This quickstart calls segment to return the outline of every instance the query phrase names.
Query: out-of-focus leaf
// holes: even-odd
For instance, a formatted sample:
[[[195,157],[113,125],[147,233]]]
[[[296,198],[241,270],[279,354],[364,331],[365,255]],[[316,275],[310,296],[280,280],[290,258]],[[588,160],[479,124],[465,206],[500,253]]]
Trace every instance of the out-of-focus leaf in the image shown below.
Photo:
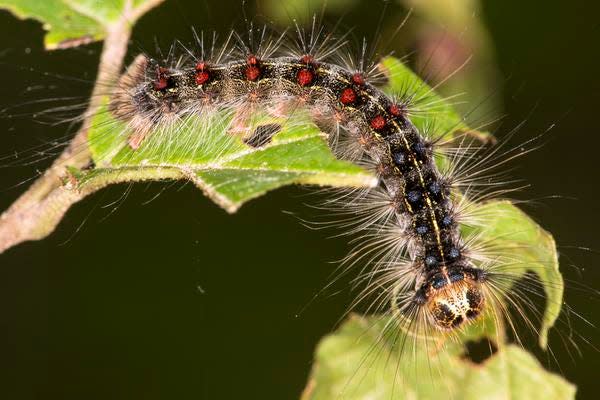
[[[311,376],[301,400],[328,400],[333,399],[356,400],[388,400],[411,399],[428,400],[451,399],[538,399],[559,400],[574,399],[576,390],[574,386],[559,376],[545,370],[535,358],[520,347],[513,345],[505,345],[482,362],[476,363],[469,358],[462,342],[475,338],[462,335],[455,341],[444,343],[431,343],[427,346],[414,346],[410,337],[402,347],[403,333],[393,331],[382,337],[387,320],[352,316],[337,332],[323,339],[318,348]]]
[[[32,18],[42,22],[47,33],[45,37],[45,45],[47,49],[52,49],[72,47],[103,39],[108,29],[113,25],[124,18],[132,26],[139,17],[146,11],[162,2],[164,0],[113,0],[109,1],[103,0],[0,0],[0,7],[8,10],[20,18]]]

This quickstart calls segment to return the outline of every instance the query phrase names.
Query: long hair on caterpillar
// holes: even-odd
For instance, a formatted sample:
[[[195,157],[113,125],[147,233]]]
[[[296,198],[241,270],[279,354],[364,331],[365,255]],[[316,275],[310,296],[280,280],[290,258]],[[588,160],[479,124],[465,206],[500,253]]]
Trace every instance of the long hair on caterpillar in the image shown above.
[[[378,197],[384,205],[374,215],[384,215],[386,222],[378,222],[379,240],[394,235],[396,250],[386,252],[385,268],[390,275],[370,287],[391,296],[384,301],[396,315],[396,321],[455,332],[469,320],[477,318],[481,308],[501,311],[511,300],[503,299],[514,279],[509,262],[500,262],[486,252],[478,233],[471,237],[460,232],[459,221],[468,226],[472,185],[472,175],[454,170],[461,162],[449,163],[453,168],[445,169],[435,165],[444,144],[433,132],[430,136],[411,122],[416,108],[411,88],[393,100],[372,84],[373,78],[362,69],[349,69],[337,61],[299,49],[289,54],[280,50],[280,36],[276,36],[271,47],[263,40],[254,45],[223,47],[224,58],[184,51],[182,56],[168,56],[166,60],[153,61],[146,56],[139,57],[121,79],[107,106],[94,125],[95,134],[90,138],[98,143],[119,128],[120,147],[109,147],[111,151],[96,154],[96,165],[115,165],[115,156],[122,167],[134,163],[137,157],[168,167],[170,156],[158,145],[183,137],[190,155],[212,151],[221,158],[240,132],[249,150],[267,147],[296,112],[302,106],[329,136],[330,143],[338,157],[352,160],[370,170],[379,177],[377,188],[366,192],[367,196]],[[208,127],[219,123],[230,134],[222,141],[197,144],[196,137],[208,135]],[[265,109],[270,116],[283,116],[285,123],[261,123],[252,130],[254,115]],[[459,145],[453,152],[461,157],[470,146]],[[468,186],[466,193],[458,194],[461,185]],[[484,226],[491,220],[489,215],[483,214]],[[183,126],[194,126],[188,132]]]
[[[540,332],[540,341],[545,344],[547,331],[557,318],[554,314],[562,302],[562,282],[555,259],[506,257],[506,248],[499,245],[504,237],[524,250],[532,246],[518,241],[518,237],[539,229],[532,225],[490,236],[480,232],[493,221],[516,216],[509,203],[498,203],[483,213],[472,202],[507,193],[508,189],[499,189],[489,168],[502,165],[527,152],[519,149],[504,150],[502,145],[487,153],[472,145],[467,132],[457,138],[443,140],[443,136],[420,131],[411,121],[411,107],[431,94],[431,90],[408,89],[394,100],[371,83],[367,71],[346,69],[318,54],[303,53],[305,46],[290,55],[277,53],[282,36],[265,43],[265,29],[257,31],[262,40],[244,42],[237,51],[219,51],[219,55],[230,54],[230,60],[215,59],[189,51],[190,62],[177,57],[173,64],[161,64],[141,56],[122,78],[109,106],[115,115],[126,124],[134,139],[128,145],[137,151],[151,135],[176,136],[180,133],[169,128],[191,123],[188,117],[234,110],[231,126],[242,132],[253,132],[245,143],[252,143],[257,131],[248,129],[246,120],[260,109],[276,108],[272,113],[288,116],[299,107],[305,108],[323,131],[328,132],[332,149],[342,159],[349,159],[369,170],[379,178],[376,188],[366,190],[366,212],[351,215],[366,234],[358,237],[359,247],[353,253],[365,272],[358,279],[370,283],[358,302],[372,294],[376,297],[370,307],[378,311],[389,309],[394,318],[385,330],[408,331],[413,337],[436,335],[440,332],[454,336],[466,323],[477,319],[486,308],[500,336],[505,322],[517,334],[509,309],[514,308],[530,329]],[[534,323],[526,310],[534,307],[529,299],[535,292],[529,280],[516,283],[529,270],[546,276],[542,292],[550,301],[544,312],[532,311],[539,324]],[[445,141],[456,143],[446,168],[436,166],[435,155],[443,156]],[[354,206],[365,196],[339,196],[330,204],[344,210],[343,199]],[[314,25],[307,39],[301,37],[307,33],[298,28],[299,43],[316,43]],[[460,231],[462,226],[479,225],[479,229],[469,236]],[[155,126],[169,127],[157,135]],[[553,243],[546,241],[547,250],[553,251]],[[250,26],[249,37],[255,32]],[[484,182],[481,189],[478,178]]]
[[[356,345],[364,351],[363,357],[347,357],[362,367],[351,373],[341,397],[355,391],[360,392],[360,385],[351,382],[374,379],[369,368],[386,368],[382,357],[413,366],[407,369],[392,362],[385,379],[410,387],[423,378],[418,371],[426,369],[436,382],[441,383],[458,399],[463,391],[448,374],[448,364],[452,364],[450,355],[466,344],[486,338],[487,347],[478,349],[489,356],[510,343],[515,343],[520,347],[531,348],[535,340],[546,350],[550,324],[554,326],[565,350],[580,353],[579,347],[582,343],[597,351],[593,341],[572,326],[577,320],[588,328],[594,325],[563,301],[563,286],[597,299],[598,291],[576,281],[564,283],[558,269],[558,262],[552,238],[514,206],[528,202],[496,199],[521,189],[507,187],[501,176],[488,168],[496,164],[502,166],[531,151],[520,146],[503,151],[475,151],[468,160],[478,165],[486,176],[483,188],[468,188],[458,199],[453,211],[464,235],[460,252],[477,266],[477,273],[485,274],[485,279],[469,278],[480,284],[474,292],[472,282],[463,285],[459,278],[457,288],[447,288],[431,279],[429,285],[439,285],[440,289],[428,303],[416,298],[413,289],[418,286],[419,273],[411,258],[411,237],[403,233],[405,228],[395,225],[393,199],[382,189],[353,190],[337,189],[332,197],[314,208],[326,210],[325,222],[305,222],[308,227],[318,229],[334,227],[351,237],[355,246],[334,273],[330,284],[316,294],[315,298],[328,290],[344,275],[351,273],[353,286],[360,291],[348,310],[379,316],[369,321],[355,321],[365,332],[356,339]],[[454,315],[461,312],[468,313],[474,301],[482,307],[475,323],[440,326],[432,315],[443,306],[445,321],[451,322]],[[549,363],[561,367],[553,347],[548,349]],[[501,149],[507,143],[503,141],[496,147]],[[372,344],[368,346],[360,344],[361,340]],[[470,199],[483,199],[476,203]]]
[[[430,323],[444,329],[449,329],[477,316],[483,303],[480,290],[474,283],[484,281],[483,272],[464,267],[460,247],[465,247],[455,231],[443,231],[448,227],[456,228],[456,207],[449,201],[451,182],[459,182],[461,174],[454,171],[439,176],[433,165],[433,148],[444,149],[412,125],[408,117],[414,116],[421,98],[414,100],[419,88],[405,87],[396,99],[388,98],[373,86],[381,72],[363,59],[356,63],[358,70],[350,60],[345,67],[338,67],[340,59],[352,60],[356,57],[338,57],[345,40],[324,32],[313,17],[311,29],[307,32],[296,26],[297,40],[289,55],[279,56],[285,36],[281,35],[272,40],[265,27],[256,28],[250,23],[247,38],[232,32],[219,50],[214,43],[205,47],[203,34],[195,36],[200,51],[196,53],[185,48],[183,55],[175,55],[175,46],[171,47],[161,64],[142,56],[132,64],[115,89],[98,96],[112,95],[107,112],[128,123],[125,130],[132,131],[126,143],[136,151],[149,130],[159,130],[152,135],[180,136],[185,131],[179,128],[192,123],[186,116],[201,114],[200,130],[214,114],[220,120],[229,120],[226,130],[231,131],[241,124],[240,131],[248,131],[245,120],[256,113],[257,105],[268,109],[274,103],[283,108],[277,112],[288,116],[301,102],[311,108],[312,115],[329,134],[334,144],[341,137],[348,142],[362,146],[362,152],[354,148],[350,157],[344,146],[334,148],[340,158],[350,158],[375,170],[390,197],[387,202],[395,214],[410,213],[409,221],[402,221],[391,229],[411,254],[423,253],[417,263],[427,271],[425,282],[421,283],[413,301],[427,303]],[[449,293],[442,291],[442,299],[438,302],[436,290],[459,281],[460,295],[447,305]],[[419,280],[399,267],[394,270],[405,281],[400,282],[402,293]],[[469,153],[460,145],[454,152],[455,159]],[[335,127],[327,129],[323,123],[333,117]],[[164,150],[148,146],[159,157],[164,157]],[[400,233],[409,230],[408,226],[415,230],[407,239]],[[214,143],[208,143],[210,151],[222,152]],[[108,131],[114,131],[113,121],[107,121]],[[365,159],[366,148],[376,153]],[[190,147],[193,154],[207,150]],[[399,258],[398,252],[390,252],[389,258]],[[380,139],[387,150],[376,148]],[[452,169],[468,163],[453,162]],[[423,107],[436,112],[429,102]],[[96,158],[97,166],[106,162]],[[233,139],[221,145],[227,148]],[[102,130],[104,122],[94,127]],[[194,136],[204,136],[194,129]],[[234,36],[238,44],[230,45]],[[374,138],[363,132],[367,128]],[[421,240],[422,244],[408,243]],[[421,246],[422,250],[412,249]]]

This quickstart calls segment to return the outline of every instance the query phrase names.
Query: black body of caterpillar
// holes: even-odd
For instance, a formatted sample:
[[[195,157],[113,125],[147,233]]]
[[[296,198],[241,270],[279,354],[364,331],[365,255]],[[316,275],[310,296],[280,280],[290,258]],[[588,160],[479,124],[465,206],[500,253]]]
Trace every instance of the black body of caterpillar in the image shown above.
[[[392,305],[403,315],[412,316],[423,310],[432,325],[442,330],[453,329],[480,315],[485,303],[482,285],[487,277],[485,271],[476,267],[463,252],[464,244],[453,212],[454,206],[449,182],[438,170],[434,161],[432,144],[424,139],[408,118],[405,105],[396,103],[376,87],[368,82],[362,73],[354,73],[336,65],[316,60],[312,56],[261,58],[251,54],[244,60],[218,64],[201,61],[190,67],[168,69],[141,55],[122,77],[110,104],[112,113],[138,131],[198,110],[200,106],[218,105],[238,102],[243,95],[247,101],[244,105],[295,99],[309,108],[318,119],[324,120],[333,118],[360,143],[365,152],[376,165],[380,185],[389,195],[397,219],[396,224],[404,230],[414,250],[411,259],[414,276],[410,281],[410,293],[397,293]]]

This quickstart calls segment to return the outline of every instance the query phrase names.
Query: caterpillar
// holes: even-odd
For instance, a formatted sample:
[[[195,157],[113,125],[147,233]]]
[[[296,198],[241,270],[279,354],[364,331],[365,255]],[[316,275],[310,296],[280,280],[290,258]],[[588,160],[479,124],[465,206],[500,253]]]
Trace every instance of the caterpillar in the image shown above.
[[[483,180],[491,163],[504,164],[502,157],[511,158],[510,152],[480,150],[469,142],[467,135],[448,142],[440,139],[443,132],[418,128],[413,117],[418,116],[420,99],[413,87],[393,96],[380,89],[388,76],[377,67],[339,55],[348,51],[342,38],[337,40],[331,35],[315,35],[314,30],[307,37],[298,29],[298,38],[278,35],[271,43],[262,29],[258,43],[232,34],[222,46],[208,46],[207,52],[202,37],[197,39],[199,50],[178,49],[157,62],[145,54],[138,56],[121,77],[116,87],[110,86],[107,115],[119,121],[105,130],[121,129],[134,153],[145,151],[156,135],[164,135],[164,143],[182,132],[192,116],[196,135],[206,134],[216,119],[223,119],[230,137],[241,136],[250,151],[268,147],[281,130],[281,124],[267,123],[250,130],[248,121],[256,114],[265,113],[287,117],[306,110],[314,123],[327,133],[329,146],[338,157],[359,164],[377,177],[373,188],[344,191],[327,203],[327,208],[349,217],[338,225],[357,236],[358,246],[346,259],[347,265],[359,265],[364,273],[357,278],[368,286],[358,297],[357,303],[373,295],[372,307],[393,317],[386,330],[407,330],[417,335],[422,333],[452,335],[480,322],[488,312],[495,321],[508,316],[508,308],[513,307],[521,314],[519,302],[530,309],[530,298],[544,293],[527,282],[514,282],[520,275],[511,271],[515,264],[524,262],[504,249],[499,251],[463,229],[466,224],[487,224],[491,216],[478,214],[472,203],[482,200],[477,184],[495,186]],[[529,316],[523,315],[526,323],[535,330]],[[102,166],[102,160],[95,157],[96,166]],[[557,280],[553,283],[562,290],[562,282]]]
[[[393,248],[372,274],[384,272],[364,293],[383,288],[377,296],[398,318],[402,327],[452,332],[477,319],[487,307],[495,307],[506,291],[502,284],[505,276],[491,268],[483,268],[474,245],[461,234],[459,222],[465,219],[466,201],[455,189],[464,183],[457,182],[456,164],[444,173],[436,164],[436,155],[444,151],[439,142],[429,138],[411,122],[411,94],[392,99],[375,85],[383,78],[378,70],[341,65],[336,57],[341,42],[323,34],[314,25],[308,35],[298,27],[296,40],[286,40],[281,36],[271,41],[265,39],[265,30],[259,30],[261,40],[255,43],[235,35],[240,45],[230,46],[230,37],[222,47],[205,52],[204,40],[198,38],[200,53],[187,50],[185,55],[160,62],[145,55],[138,56],[121,77],[107,107],[111,114],[127,126],[129,146],[135,150],[144,145],[146,138],[161,129],[177,135],[176,127],[190,115],[206,116],[225,112],[234,114],[229,131],[245,131],[246,120],[258,110],[269,110],[278,114],[289,115],[299,109],[307,110],[315,123],[329,135],[329,144],[338,157],[363,165],[377,177],[377,187],[359,193],[349,204],[360,204],[359,214],[365,215],[361,229],[375,229],[378,242],[393,241]],[[277,126],[270,124],[256,129],[243,139],[249,147],[266,145],[277,132]],[[464,156],[459,148],[454,159]],[[342,207],[343,202],[334,202],[333,207]],[[462,151],[467,153],[470,146],[463,146]]]
[[[190,151],[200,151],[191,135],[208,135],[217,120],[228,126],[224,136],[240,137],[250,152],[258,152],[276,142],[283,125],[271,121],[252,129],[248,120],[261,113],[274,114],[292,119],[293,114],[306,112],[328,137],[328,145],[338,157],[358,164],[377,178],[372,188],[338,192],[324,207],[346,218],[337,224],[346,233],[354,235],[357,246],[345,260],[344,266],[362,268],[357,281],[367,286],[357,299],[392,317],[384,328],[399,338],[404,330],[415,334],[452,336],[482,322],[486,313],[491,313],[494,320],[505,318],[513,329],[507,309],[515,308],[530,328],[536,329],[529,318],[545,319],[530,306],[530,301],[546,291],[534,289],[531,281],[514,282],[522,276],[513,272],[515,264],[527,262],[509,250],[493,248],[505,238],[497,236],[486,243],[464,226],[494,224],[494,216],[481,213],[479,186],[498,187],[483,180],[491,163],[503,164],[496,150],[480,150],[464,137],[447,141],[439,138],[445,133],[434,125],[428,130],[415,123],[421,99],[413,86],[394,96],[381,89],[389,75],[362,63],[362,56],[351,53],[341,40],[327,34],[322,42],[303,37],[277,36],[272,44],[263,38],[256,44],[234,33],[224,44],[205,52],[202,38],[197,39],[199,50],[177,49],[158,62],[145,53],[137,58],[121,77],[116,87],[108,87],[108,118],[115,118],[119,123],[108,122],[107,130],[124,128],[122,134],[133,153],[143,153],[156,143],[155,136],[164,135],[160,154],[173,138],[188,134]],[[541,259],[529,269],[544,270],[551,262]],[[68,174],[67,185],[75,186],[80,175]],[[89,171],[103,166],[102,158],[95,157]],[[553,289],[562,290],[562,282],[555,278]],[[182,128],[191,121],[196,125],[191,130]],[[553,305],[562,297],[552,296]],[[518,236],[518,226],[510,235]]]

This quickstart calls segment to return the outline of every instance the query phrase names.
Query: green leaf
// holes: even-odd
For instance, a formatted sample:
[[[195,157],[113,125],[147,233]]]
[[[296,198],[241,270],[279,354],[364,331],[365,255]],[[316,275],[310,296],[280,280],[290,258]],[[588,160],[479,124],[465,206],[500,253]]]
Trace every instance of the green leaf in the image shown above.
[[[0,0],[0,7],[8,10],[20,18],[32,18],[42,22],[47,33],[45,37],[45,45],[47,49],[68,48],[103,39],[111,26],[124,19],[132,26],[139,17],[147,10],[161,3],[164,0],[113,0],[109,1],[93,0]]]
[[[251,123],[255,126],[277,126],[281,128],[267,145],[260,147],[252,147],[245,143],[240,135],[228,132],[233,116],[226,114],[191,116],[177,123],[177,128],[164,128],[151,132],[144,140],[141,146],[134,150],[128,143],[129,132],[123,123],[112,118],[106,108],[100,110],[92,122],[93,127],[88,134],[93,158],[98,168],[87,173],[85,178],[80,180],[78,188],[84,190],[90,185],[101,185],[122,181],[123,175],[119,172],[125,169],[130,180],[152,179],[153,173],[157,173],[156,179],[162,179],[166,170],[182,179],[188,179],[201,189],[211,199],[229,212],[235,212],[243,203],[268,191],[289,184],[310,184],[334,186],[374,186],[377,180],[361,168],[349,162],[338,160],[332,154],[325,140],[325,135],[300,111],[290,118],[279,118],[256,115]],[[136,169],[140,172],[137,178],[134,173]]]
[[[464,118],[457,113],[451,103],[437,94],[433,89],[398,59],[391,57],[386,57],[380,64],[385,75],[389,81],[385,89],[386,93],[404,99],[410,94],[410,119],[421,132],[429,132],[436,137],[442,136],[447,139],[451,139],[463,134],[466,134],[483,142],[489,142],[494,140],[491,134],[473,129],[468,126]]]
[[[519,209],[508,201],[494,201],[478,205],[472,205],[474,215],[485,217],[485,223],[475,229],[471,227],[464,227],[465,233],[481,235],[482,240],[493,243],[495,248],[501,249],[502,254],[509,257],[509,261],[518,260],[509,266],[512,277],[516,280],[522,278],[528,271],[536,274],[542,284],[546,299],[546,305],[539,330],[539,344],[544,349],[547,345],[549,329],[554,325],[560,313],[563,300],[564,282],[559,270],[558,255],[553,237]]]
[[[387,320],[352,316],[337,332],[325,338],[319,345],[310,379],[303,395],[302,400],[317,400],[342,399],[346,400],[443,399],[451,398],[464,400],[485,398],[494,399],[546,399],[551,400],[574,399],[576,390],[574,386],[559,376],[545,371],[536,359],[520,347],[513,345],[501,345],[499,350],[479,364],[469,359],[462,343],[473,338],[464,335],[443,345],[433,343],[427,346],[414,346],[410,337],[404,347],[400,346],[402,338],[397,338],[398,331],[382,336]]]

